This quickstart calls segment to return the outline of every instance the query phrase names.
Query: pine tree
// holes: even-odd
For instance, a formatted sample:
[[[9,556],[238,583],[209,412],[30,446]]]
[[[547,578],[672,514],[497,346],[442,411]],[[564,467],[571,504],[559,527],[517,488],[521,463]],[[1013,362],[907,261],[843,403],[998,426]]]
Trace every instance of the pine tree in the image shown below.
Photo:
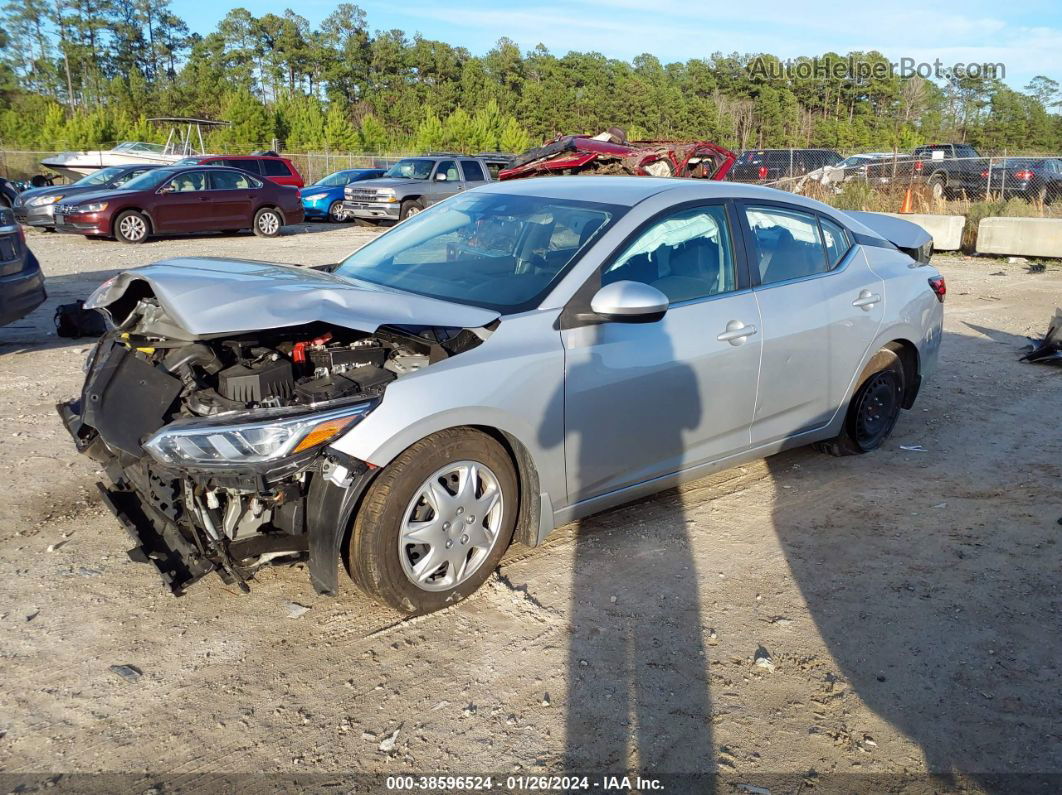
[[[532,139],[529,133],[523,129],[515,118],[510,116],[506,119],[499,137],[499,151],[518,155],[532,147]]]
[[[445,147],[445,134],[443,125],[436,114],[429,108],[424,119],[417,128],[414,143],[414,149],[420,153],[440,150]]]
[[[361,151],[376,154],[383,153],[387,147],[387,133],[382,123],[372,114],[368,114],[362,118],[358,131],[358,144]]]
[[[340,99],[331,103],[325,120],[324,137],[325,144],[329,150],[343,152],[352,151],[358,148],[360,144],[358,132],[351,123],[344,112]]]

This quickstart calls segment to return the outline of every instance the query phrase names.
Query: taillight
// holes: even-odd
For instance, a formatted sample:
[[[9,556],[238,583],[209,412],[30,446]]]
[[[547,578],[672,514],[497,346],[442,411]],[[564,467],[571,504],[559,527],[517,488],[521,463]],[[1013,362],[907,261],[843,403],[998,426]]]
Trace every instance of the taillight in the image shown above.
[[[297,200],[301,201],[302,196],[301,193],[301,189],[297,188],[296,189],[296,196]]]
[[[939,302],[943,303],[947,291],[944,277],[936,277],[934,278],[929,278],[928,282],[932,290],[936,296]]]
[[[1034,177],[1034,173],[1030,170],[1022,170],[1015,172],[1014,177],[1021,181],[1031,181]]]
[[[758,178],[762,180],[767,178],[768,174],[768,170],[766,166],[760,166],[758,170]]]
[[[986,178],[990,175],[989,174],[988,170],[985,170],[980,173],[981,178]]]
[[[924,164],[922,161],[916,161],[914,165],[914,172],[920,172],[923,170]]]

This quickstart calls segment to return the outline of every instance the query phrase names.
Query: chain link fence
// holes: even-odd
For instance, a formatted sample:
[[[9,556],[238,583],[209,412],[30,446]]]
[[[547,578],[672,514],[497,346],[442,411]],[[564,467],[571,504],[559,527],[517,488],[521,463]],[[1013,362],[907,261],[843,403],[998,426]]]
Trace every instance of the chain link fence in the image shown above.
[[[1006,152],[974,153],[971,147],[946,145],[937,147],[920,147],[910,152],[849,152],[826,149],[764,149],[743,151],[727,177],[731,181],[760,184],[812,197],[842,209],[894,212],[1062,217],[1062,155],[1051,153],[1010,154]],[[356,168],[384,168],[413,153],[397,152],[376,153],[317,151],[280,153],[293,162],[308,186],[335,171]],[[60,153],[53,151],[0,150],[0,175],[13,180],[25,180],[37,175],[55,176],[40,162]]]
[[[992,204],[991,214],[1062,217],[1062,155],[1047,153],[1013,155],[1005,153],[977,154],[968,146],[942,147],[921,147],[910,153],[884,152],[841,153],[822,149],[750,150],[742,153],[727,178],[733,181],[761,184],[815,198],[842,209],[947,214],[963,214]]]

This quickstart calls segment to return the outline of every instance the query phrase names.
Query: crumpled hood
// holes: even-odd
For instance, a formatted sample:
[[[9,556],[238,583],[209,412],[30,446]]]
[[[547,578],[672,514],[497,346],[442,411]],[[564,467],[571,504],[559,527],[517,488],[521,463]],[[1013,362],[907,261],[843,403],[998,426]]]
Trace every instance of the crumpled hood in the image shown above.
[[[121,299],[133,284],[146,283],[171,321],[195,337],[255,331],[301,325],[318,321],[372,334],[382,325],[403,325],[475,328],[488,324],[499,316],[497,312],[392,290],[311,269],[246,260],[219,258],[176,258],[123,272],[103,283],[87,300],[86,307],[106,309]]]

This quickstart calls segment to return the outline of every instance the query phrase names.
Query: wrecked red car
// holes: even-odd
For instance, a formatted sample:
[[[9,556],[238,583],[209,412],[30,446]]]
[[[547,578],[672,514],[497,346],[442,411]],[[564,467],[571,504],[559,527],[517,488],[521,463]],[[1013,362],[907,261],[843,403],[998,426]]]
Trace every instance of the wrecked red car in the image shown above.
[[[559,174],[619,174],[645,176],[699,178],[722,181],[736,160],[736,154],[708,141],[642,141],[628,142],[622,130],[611,128],[598,136],[580,135],[561,136],[546,144],[515,157],[507,168],[499,172],[499,180]]]

